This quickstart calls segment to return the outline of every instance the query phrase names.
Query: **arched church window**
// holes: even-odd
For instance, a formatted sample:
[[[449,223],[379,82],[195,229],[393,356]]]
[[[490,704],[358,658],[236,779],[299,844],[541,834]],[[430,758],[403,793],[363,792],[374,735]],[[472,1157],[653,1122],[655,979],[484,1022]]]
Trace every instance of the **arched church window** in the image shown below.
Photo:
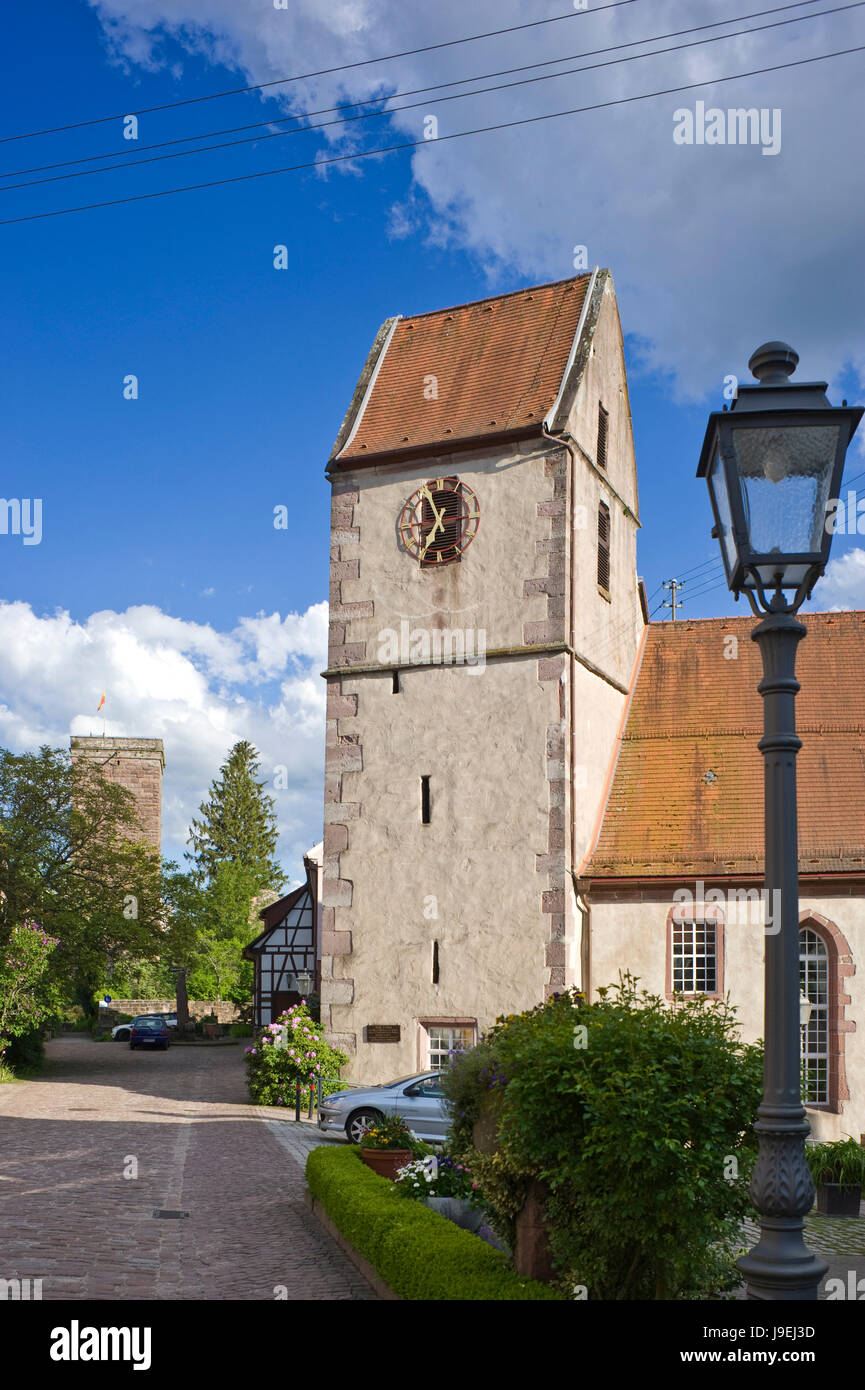
[[[801,1029],[801,1047],[803,1070],[803,1099],[806,1104],[823,1107],[834,1113],[841,1113],[850,1094],[846,1078],[845,1048],[846,1034],[856,1029],[855,1021],[845,1018],[846,1006],[852,1001],[846,990],[846,979],[855,973],[850,946],[836,924],[820,914],[806,908],[800,910],[799,956],[801,990],[812,1005],[808,1024]]]
[[[803,1100],[812,1104],[828,1104],[829,1098],[829,956],[826,944],[814,930],[801,930],[799,943],[800,989],[810,1002],[812,1007],[808,1023],[801,1028],[801,1048],[803,1072]]]

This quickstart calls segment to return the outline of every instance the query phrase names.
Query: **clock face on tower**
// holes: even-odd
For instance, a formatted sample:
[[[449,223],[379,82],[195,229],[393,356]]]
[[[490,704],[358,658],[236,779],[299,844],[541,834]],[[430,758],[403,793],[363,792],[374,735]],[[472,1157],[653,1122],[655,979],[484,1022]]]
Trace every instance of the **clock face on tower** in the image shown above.
[[[425,482],[405,503],[398,522],[399,535],[405,550],[425,567],[435,567],[458,560],[476,535],[479,523],[479,507],[477,498],[472,489],[455,477],[442,477]]]

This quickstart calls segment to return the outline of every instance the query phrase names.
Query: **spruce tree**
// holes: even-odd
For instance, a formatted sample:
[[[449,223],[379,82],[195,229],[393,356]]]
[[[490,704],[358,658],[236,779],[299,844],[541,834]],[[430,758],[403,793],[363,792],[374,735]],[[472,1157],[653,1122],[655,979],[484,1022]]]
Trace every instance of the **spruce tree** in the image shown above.
[[[241,741],[232,748],[218,778],[211,783],[208,799],[199,806],[201,819],[192,821],[188,843],[193,847],[186,857],[194,862],[199,881],[210,883],[214,881],[220,863],[233,863],[248,871],[254,892],[266,888],[282,888],[285,877],[274,857],[278,838],[277,820],[273,800],[264,792],[265,782],[258,779],[259,764],[257,750],[249,742]]]

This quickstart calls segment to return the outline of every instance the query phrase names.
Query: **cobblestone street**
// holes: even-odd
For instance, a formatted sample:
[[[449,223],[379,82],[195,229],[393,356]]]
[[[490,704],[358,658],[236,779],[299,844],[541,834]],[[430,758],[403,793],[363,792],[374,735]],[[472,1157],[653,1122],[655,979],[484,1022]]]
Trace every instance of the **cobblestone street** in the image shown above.
[[[0,1279],[42,1279],[42,1299],[274,1300],[368,1300],[376,1296],[304,1206],[303,1158],[318,1134],[305,1126],[291,1145],[279,1142],[279,1121],[262,1122],[267,1113],[246,1105],[242,1047],[176,1046],[167,1052],[131,1051],[125,1045],[69,1036],[48,1043],[48,1067],[36,1081],[0,1086]],[[154,1209],[188,1211],[188,1218],[154,1218]]]

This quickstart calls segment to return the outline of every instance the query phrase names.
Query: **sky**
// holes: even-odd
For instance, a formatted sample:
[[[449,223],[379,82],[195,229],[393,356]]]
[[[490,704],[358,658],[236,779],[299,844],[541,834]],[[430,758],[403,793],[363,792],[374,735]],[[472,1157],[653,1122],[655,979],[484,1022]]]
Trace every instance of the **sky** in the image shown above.
[[[281,862],[297,881],[303,852],[321,836],[329,503],[324,467],[374,335],[383,321],[575,274],[575,247],[614,275],[625,339],[640,491],[638,562],[656,619],[666,617],[662,581],[685,576],[685,618],[738,612],[724,584],[704,487],[694,476],[706,420],[759,343],[780,337],[800,351],[799,378],[828,380],[833,403],[862,401],[865,369],[865,186],[861,174],[865,4],[660,0],[472,0],[285,0],[151,0],[19,0],[4,7],[0,79],[0,436],[4,498],[41,499],[41,539],[0,533],[0,744],[20,752],[92,732],[165,740],[164,852],[182,859],[189,823],[234,741],[253,741],[279,817]],[[762,143],[676,143],[696,104],[766,110]],[[858,536],[836,535],[829,569],[810,607],[865,607],[865,550]],[[844,476],[865,487],[865,458],[857,438]],[[288,507],[288,529],[273,527],[278,507]],[[274,267],[274,247],[286,246],[285,269]],[[268,82],[260,91],[202,98]]]

